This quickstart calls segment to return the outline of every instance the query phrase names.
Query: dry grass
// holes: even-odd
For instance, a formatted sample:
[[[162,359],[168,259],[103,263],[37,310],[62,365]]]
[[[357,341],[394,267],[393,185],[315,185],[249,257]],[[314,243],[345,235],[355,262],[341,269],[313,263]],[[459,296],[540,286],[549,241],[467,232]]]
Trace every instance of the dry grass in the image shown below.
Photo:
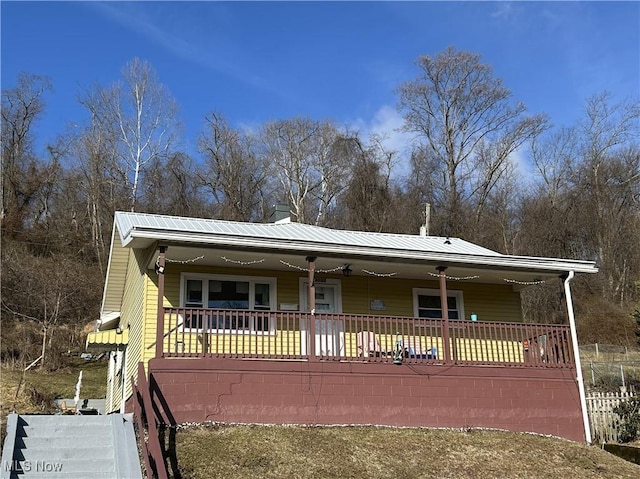
[[[20,413],[37,413],[54,412],[55,408],[51,403],[54,398],[73,398],[79,373],[82,369],[83,373],[81,392],[81,398],[104,398],[106,393],[107,361],[89,362],[77,359],[69,362],[68,366],[55,372],[50,372],[37,369],[26,371],[22,382],[23,371],[5,367],[0,367],[0,395],[1,403],[0,408],[3,422],[5,415],[14,410]]]
[[[177,431],[176,448],[179,474],[183,479],[249,477],[253,479],[274,478],[402,478],[575,478],[624,478],[637,479],[640,475],[640,468],[600,449],[565,440],[534,435],[480,430],[463,431],[366,427],[227,426],[183,428]]]

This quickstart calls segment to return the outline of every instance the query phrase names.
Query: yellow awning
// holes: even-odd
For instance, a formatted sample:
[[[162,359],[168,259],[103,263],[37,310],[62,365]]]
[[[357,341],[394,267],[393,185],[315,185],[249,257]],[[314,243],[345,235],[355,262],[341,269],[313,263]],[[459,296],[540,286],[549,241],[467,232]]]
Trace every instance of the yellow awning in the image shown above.
[[[129,329],[126,329],[119,333],[115,328],[110,330],[94,332],[88,334],[86,344],[86,349],[101,349],[106,350],[113,349],[118,346],[127,345],[129,337]]]

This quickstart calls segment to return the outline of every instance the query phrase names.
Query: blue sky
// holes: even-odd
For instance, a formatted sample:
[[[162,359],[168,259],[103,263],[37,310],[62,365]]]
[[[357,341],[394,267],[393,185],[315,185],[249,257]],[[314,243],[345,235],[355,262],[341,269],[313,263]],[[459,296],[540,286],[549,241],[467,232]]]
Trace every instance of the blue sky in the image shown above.
[[[47,96],[48,109],[36,130],[40,146],[64,131],[67,124],[84,124],[88,116],[76,101],[80,93],[95,83],[107,85],[119,79],[121,67],[135,56],[149,61],[181,107],[180,116],[185,126],[185,149],[192,152],[205,115],[213,110],[223,113],[235,127],[252,127],[270,120],[307,116],[316,119],[331,119],[366,132],[387,133],[391,147],[402,149],[404,139],[393,130],[402,124],[396,109],[395,87],[417,76],[415,61],[419,55],[435,55],[450,45],[482,54],[482,61],[493,66],[495,73],[531,113],[547,113],[556,125],[572,125],[580,116],[585,97],[608,89],[616,99],[640,96],[640,2],[174,2],[1,2],[1,78],[2,88],[12,88],[20,71],[50,76],[55,90]]]

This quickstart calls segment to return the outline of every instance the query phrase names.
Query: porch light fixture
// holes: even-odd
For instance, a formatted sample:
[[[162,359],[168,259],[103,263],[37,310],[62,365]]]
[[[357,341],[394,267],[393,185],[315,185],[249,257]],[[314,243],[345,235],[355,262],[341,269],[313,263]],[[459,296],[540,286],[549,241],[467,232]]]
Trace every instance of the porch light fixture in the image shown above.
[[[164,274],[165,270],[165,267],[161,265],[160,264],[157,260],[154,266],[154,270],[157,275],[162,274]]]
[[[352,273],[352,269],[350,268],[350,264],[345,264],[342,269],[342,272],[345,277],[350,277]]]

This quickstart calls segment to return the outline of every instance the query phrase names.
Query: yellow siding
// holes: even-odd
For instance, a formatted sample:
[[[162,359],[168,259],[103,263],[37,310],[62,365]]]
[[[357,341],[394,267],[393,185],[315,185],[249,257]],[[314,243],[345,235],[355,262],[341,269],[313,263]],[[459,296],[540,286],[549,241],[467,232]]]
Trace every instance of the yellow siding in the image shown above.
[[[129,328],[129,342],[126,350],[124,367],[123,372],[126,376],[125,381],[125,399],[132,395],[131,378],[137,373],[137,365],[142,359],[145,303],[142,299],[146,297],[145,284],[145,268],[150,254],[149,250],[129,250],[129,256],[122,299],[121,316],[120,324],[122,328]],[[114,397],[111,402],[113,411],[120,408],[121,397]]]
[[[347,313],[360,314],[374,314],[396,316],[413,316],[413,288],[439,289],[439,283],[435,281],[426,281],[418,282],[414,280],[372,277],[352,277],[343,279],[342,293],[343,297],[343,311]],[[510,285],[491,285],[474,283],[462,281],[449,281],[447,285],[448,291],[462,291],[464,301],[465,319],[469,319],[471,313],[476,313],[480,320],[520,322],[522,318],[520,296]],[[383,311],[374,311],[370,309],[370,300],[382,300],[387,308]]]
[[[470,283],[462,289],[464,296],[466,319],[469,319],[471,313],[476,313],[479,320],[505,322],[522,322],[522,314],[520,296],[519,292],[514,291],[511,285],[494,285]],[[454,289],[455,285],[450,283],[447,287]]]
[[[103,312],[107,312],[120,311],[123,292],[126,276],[128,259],[130,249],[122,247],[119,234],[114,230],[112,237],[112,245],[110,253],[109,264],[102,309]]]
[[[400,279],[389,277],[363,276],[353,276],[349,278],[343,278],[342,284],[343,308],[344,313],[361,314],[366,314],[413,317],[413,288],[438,288],[438,283],[426,281],[418,283],[414,280]],[[382,311],[374,311],[370,309],[370,300],[380,300],[384,302],[386,309]]]
[[[237,355],[301,355],[301,336],[299,331],[279,331],[274,335],[234,334],[212,334],[208,336],[209,346],[208,351],[216,354]],[[193,354],[201,354],[203,349],[203,335],[196,333],[181,333],[171,337],[172,341],[178,341],[181,346],[177,348],[171,347],[171,351],[184,352],[189,352]],[[165,349],[169,346],[165,339]]]
[[[145,320],[144,337],[142,355],[142,359],[146,368],[148,361],[155,356],[157,316],[157,301],[158,291],[157,276],[154,271],[148,270],[145,279]],[[164,306],[170,306],[165,300]],[[165,275],[165,286],[167,278],[168,275]]]

